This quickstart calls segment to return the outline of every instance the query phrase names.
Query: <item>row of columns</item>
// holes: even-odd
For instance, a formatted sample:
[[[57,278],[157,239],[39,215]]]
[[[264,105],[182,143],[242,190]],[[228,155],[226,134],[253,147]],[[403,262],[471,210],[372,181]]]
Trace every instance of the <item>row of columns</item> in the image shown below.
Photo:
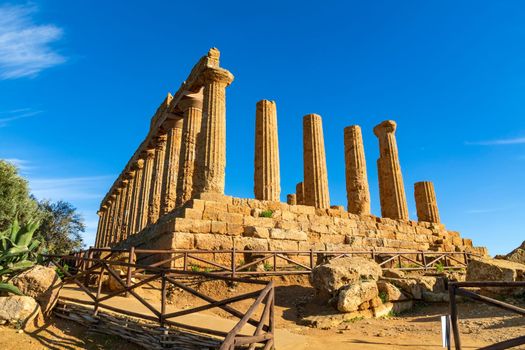
[[[98,212],[100,216],[96,242],[96,246],[110,246],[125,239],[130,235],[137,233],[149,225],[156,222],[162,216],[197,195],[204,193],[213,193],[224,194],[224,177],[226,153],[225,126],[225,89],[233,80],[232,74],[223,69],[209,67],[202,74],[202,98],[189,95],[180,100],[178,106],[182,113],[182,118],[167,119],[152,139],[152,143],[138,157],[125,172],[111,194],[103,204]]]
[[[287,195],[287,203],[313,206],[319,208],[330,208],[330,202],[325,149],[321,117],[316,114],[309,114],[303,117],[303,172],[304,180],[296,185],[296,193]],[[280,184],[276,105],[274,101],[261,100],[256,105],[254,193],[257,200],[280,201]],[[383,217],[402,220],[409,220],[407,203],[399,159],[395,133],[397,125],[394,121],[388,120],[376,126],[373,130],[379,141],[380,156],[377,162],[380,195],[381,213]],[[370,198],[362,133],[360,126],[355,125],[344,128],[344,142],[347,198],[349,212],[360,215],[369,215],[371,211]],[[439,223],[440,221],[434,189],[432,182],[417,182],[414,189],[418,220]]]

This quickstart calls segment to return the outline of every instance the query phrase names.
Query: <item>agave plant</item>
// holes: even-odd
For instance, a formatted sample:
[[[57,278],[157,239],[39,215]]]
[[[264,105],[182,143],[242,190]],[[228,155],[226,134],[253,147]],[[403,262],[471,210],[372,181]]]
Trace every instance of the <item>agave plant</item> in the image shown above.
[[[26,224],[21,226],[16,219],[7,230],[0,232],[0,292],[9,292],[15,294],[21,295],[21,292],[16,287],[11,284],[3,282],[5,279],[10,277],[31,267],[35,264],[37,257],[37,249],[41,242],[37,239],[33,237],[40,223],[34,221],[30,221]]]

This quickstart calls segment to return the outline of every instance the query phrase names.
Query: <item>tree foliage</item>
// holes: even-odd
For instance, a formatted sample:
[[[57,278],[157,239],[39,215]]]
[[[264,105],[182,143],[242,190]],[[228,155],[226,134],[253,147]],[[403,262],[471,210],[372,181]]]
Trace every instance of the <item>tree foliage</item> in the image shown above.
[[[51,254],[65,254],[83,247],[83,242],[81,232],[85,232],[85,225],[82,217],[69,202],[62,201],[52,202],[46,200],[39,202],[39,208],[43,215],[40,226],[36,233],[42,238],[44,250]]]
[[[7,230],[17,221],[23,224],[37,221],[41,223],[35,234],[42,242],[40,250],[52,254],[64,254],[83,247],[81,233],[85,231],[85,227],[82,216],[78,213],[73,205],[64,201],[51,202],[47,200],[38,201],[30,195],[27,181],[19,176],[17,168],[6,161],[0,160],[0,232]]]
[[[28,182],[19,176],[17,168],[13,165],[3,160],[0,160],[0,232],[9,228],[16,218],[21,222],[27,222],[31,219],[38,219],[39,214],[37,202],[29,195]]]

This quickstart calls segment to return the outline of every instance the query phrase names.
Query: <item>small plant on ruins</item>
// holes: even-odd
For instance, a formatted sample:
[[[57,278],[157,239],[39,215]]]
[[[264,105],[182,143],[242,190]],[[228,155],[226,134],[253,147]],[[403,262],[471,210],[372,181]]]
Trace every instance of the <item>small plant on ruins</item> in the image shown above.
[[[266,210],[262,211],[259,215],[259,217],[271,218],[273,214],[273,211],[271,210]]]
[[[344,321],[346,323],[354,323],[362,320],[365,318],[362,316],[357,316],[359,317],[355,317]]]
[[[443,273],[445,270],[445,266],[441,263],[439,262],[435,264],[436,272],[441,273]]]
[[[381,291],[379,294],[379,297],[384,305],[386,303],[390,300],[388,300],[388,295],[385,291]]]
[[[16,218],[9,228],[0,232],[0,292],[8,292],[19,295],[23,294],[14,285],[5,282],[10,278],[19,273],[33,266],[36,262],[38,257],[37,250],[41,242],[37,239],[33,237],[40,224],[35,221],[30,221],[25,225],[20,226]]]
[[[193,272],[201,272],[201,267],[200,267],[197,265],[191,264],[190,266],[190,270]]]
[[[265,271],[269,271],[273,270],[273,266],[267,262],[264,262],[264,269]]]

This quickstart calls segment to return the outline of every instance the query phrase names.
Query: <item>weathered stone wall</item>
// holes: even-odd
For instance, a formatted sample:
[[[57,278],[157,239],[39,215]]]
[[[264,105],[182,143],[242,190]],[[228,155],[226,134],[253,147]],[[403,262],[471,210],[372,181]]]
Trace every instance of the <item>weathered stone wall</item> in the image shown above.
[[[210,200],[204,199],[192,199],[185,206],[162,217],[155,225],[151,225],[137,235],[132,236],[116,246],[119,248],[133,246],[154,249],[230,249],[235,245],[236,249],[307,250],[366,250],[375,249],[379,251],[418,250],[451,251],[462,251],[486,254],[486,249],[482,247],[473,247],[471,239],[461,238],[458,232],[448,230],[441,224],[390,219],[377,217],[372,215],[360,216],[346,212],[341,208],[320,209],[309,206],[236,198],[228,196],[216,196]],[[261,217],[260,212],[269,210],[273,211],[272,217]]]

